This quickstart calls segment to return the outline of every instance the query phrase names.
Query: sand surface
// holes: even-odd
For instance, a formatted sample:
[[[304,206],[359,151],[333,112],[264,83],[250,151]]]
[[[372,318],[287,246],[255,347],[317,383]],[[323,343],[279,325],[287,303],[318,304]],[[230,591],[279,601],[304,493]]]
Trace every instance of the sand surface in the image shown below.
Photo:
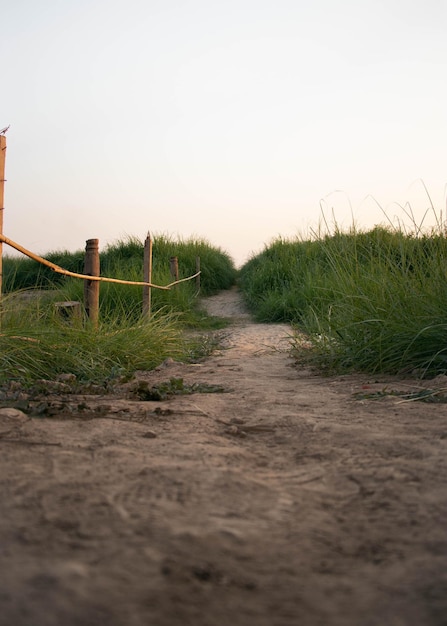
[[[35,418],[0,410],[0,626],[439,626],[447,624],[447,404],[410,401],[387,393],[392,389],[411,392],[428,386],[447,387],[447,378],[425,383],[362,375],[325,378],[295,365],[289,353],[289,326],[255,324],[245,310],[237,290],[229,290],[203,302],[210,313],[232,318],[219,352],[197,365],[168,362],[156,371],[138,373],[139,384],[150,386],[175,379],[197,387],[198,393],[173,396],[163,401],[143,401],[129,394],[134,382],[107,395],[48,394],[31,402]],[[18,406],[4,395],[1,406]]]

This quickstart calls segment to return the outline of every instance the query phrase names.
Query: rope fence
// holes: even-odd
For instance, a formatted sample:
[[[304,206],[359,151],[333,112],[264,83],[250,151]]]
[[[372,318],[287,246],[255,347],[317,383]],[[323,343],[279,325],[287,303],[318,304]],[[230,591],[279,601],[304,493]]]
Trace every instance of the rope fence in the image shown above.
[[[151,282],[137,281],[132,281],[77,273],[66,270],[55,264],[31,252],[19,244],[0,234],[0,241],[1,241],[32,259],[50,268],[55,272],[63,275],[81,279],[101,282],[105,282],[130,285],[145,286],[165,290],[169,290],[176,285],[196,278],[201,274],[200,270],[194,274],[188,277],[174,281],[164,286],[157,285]]]
[[[145,281],[132,281],[100,276],[99,239],[91,239],[86,242],[84,270],[84,274],[69,271],[37,255],[3,235],[4,191],[6,151],[6,133],[9,126],[0,130],[0,304],[1,304],[3,285],[3,243],[59,274],[84,280],[84,306],[87,317],[96,326],[98,322],[99,308],[99,283],[104,282],[128,285],[134,285],[143,287],[143,316],[150,317],[151,311],[151,289],[153,288],[167,291],[181,283],[195,279],[200,290],[200,258],[196,257],[196,273],[186,278],[178,279],[178,257],[171,257],[170,262],[171,276],[176,279],[167,285],[159,285],[152,283],[152,240],[149,232],[144,244],[143,275]],[[69,306],[80,310],[81,303],[77,302],[57,303],[62,306]]]
[[[86,255],[84,271],[88,268],[92,273],[83,274],[67,270],[51,262],[28,250],[19,244],[0,233],[0,243],[4,243],[33,260],[49,268],[56,273],[86,281],[84,291],[85,307],[88,317],[96,324],[98,320],[99,300],[99,282],[105,282],[119,284],[140,286],[144,288],[143,313],[150,317],[150,289],[154,288],[167,291],[179,284],[194,279],[199,280],[201,272],[200,267],[200,258],[196,259],[196,266],[198,270],[195,274],[178,280],[178,265],[176,256],[170,259],[171,268],[176,267],[176,280],[166,285],[158,285],[151,282],[152,258],[152,240],[148,232],[144,247],[144,257],[145,261],[144,276],[150,279],[146,281],[133,281],[99,276],[99,251],[97,238],[86,241]],[[150,267],[147,272],[146,263]]]

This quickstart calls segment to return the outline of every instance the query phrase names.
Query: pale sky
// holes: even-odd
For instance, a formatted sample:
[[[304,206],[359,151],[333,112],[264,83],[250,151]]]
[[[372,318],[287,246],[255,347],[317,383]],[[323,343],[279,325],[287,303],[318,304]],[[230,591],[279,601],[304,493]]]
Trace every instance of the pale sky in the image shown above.
[[[101,247],[131,234],[144,239],[148,230],[183,238],[200,237],[227,251],[239,265],[278,236],[292,237],[318,225],[322,198],[330,219],[333,208],[338,225],[368,227],[385,220],[373,201],[364,200],[370,195],[392,216],[401,214],[395,204],[409,201],[418,220],[429,205],[420,180],[427,186],[439,217],[445,218],[445,186],[447,182],[447,0],[16,0],[3,4],[0,13],[0,129],[8,123],[4,225],[3,234],[39,254],[59,249],[81,250],[88,238],[99,238]]]

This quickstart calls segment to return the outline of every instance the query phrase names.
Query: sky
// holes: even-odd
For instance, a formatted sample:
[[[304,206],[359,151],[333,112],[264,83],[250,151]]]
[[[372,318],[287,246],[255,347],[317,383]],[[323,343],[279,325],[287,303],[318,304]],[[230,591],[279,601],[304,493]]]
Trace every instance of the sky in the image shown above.
[[[36,253],[84,249],[86,239],[99,238],[101,247],[130,236],[144,239],[148,231],[181,239],[200,238],[227,252],[239,266],[277,238],[305,236],[327,222],[328,226],[368,228],[383,222],[402,223],[407,219],[401,207],[408,202],[415,222],[430,225],[445,219],[447,171],[447,0],[16,0],[3,5],[0,14],[2,71],[0,81],[0,129],[8,125],[3,235]]]

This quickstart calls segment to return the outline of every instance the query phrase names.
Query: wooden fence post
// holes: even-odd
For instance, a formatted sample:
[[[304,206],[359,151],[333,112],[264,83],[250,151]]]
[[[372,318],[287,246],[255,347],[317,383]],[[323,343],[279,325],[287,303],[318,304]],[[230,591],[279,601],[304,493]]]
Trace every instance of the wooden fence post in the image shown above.
[[[201,283],[201,274],[199,273],[201,269],[200,260],[200,256],[197,256],[196,259],[196,273],[198,273],[197,277],[196,278],[196,287],[197,291],[200,291]]]
[[[150,233],[148,232],[145,242],[144,247],[144,274],[143,281],[151,283],[152,281],[152,239]],[[143,316],[150,317],[151,315],[151,287],[145,285],[143,288]]]
[[[99,294],[100,282],[98,281],[84,280],[84,303],[87,316],[94,327],[96,328],[98,324],[99,314]],[[98,239],[91,239],[86,242],[84,269],[84,274],[94,276],[100,276],[99,241]]]
[[[174,280],[174,281],[178,281],[179,279],[178,257],[171,257],[170,260],[170,271],[171,275]]]
[[[5,172],[6,150],[6,137],[4,134],[0,136],[0,234],[3,235],[3,224],[4,202],[4,194]],[[3,281],[3,243],[0,239],[0,300],[2,299]]]

